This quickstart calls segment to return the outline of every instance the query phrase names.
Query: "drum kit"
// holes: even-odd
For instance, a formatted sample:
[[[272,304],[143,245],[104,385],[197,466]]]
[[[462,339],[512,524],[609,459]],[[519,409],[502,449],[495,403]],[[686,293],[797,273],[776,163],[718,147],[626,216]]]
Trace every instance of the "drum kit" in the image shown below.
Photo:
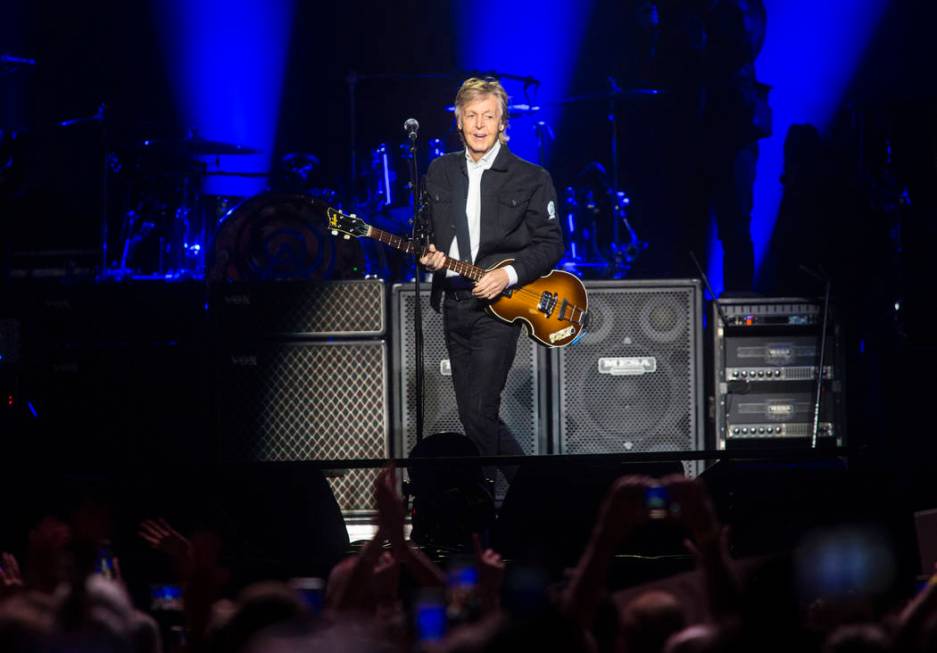
[[[337,191],[321,183],[321,160],[310,152],[291,152],[278,159],[271,174],[231,172],[220,169],[221,158],[258,154],[257,150],[237,143],[208,139],[193,131],[181,138],[142,138],[118,147],[105,141],[103,173],[104,205],[100,232],[101,278],[215,279],[338,278],[377,276],[392,281],[411,279],[415,273],[413,262],[374,243],[360,242],[356,253],[328,238],[322,220],[302,208],[303,198],[318,200],[310,205],[331,205],[368,217],[369,223],[396,234],[408,234],[413,213],[408,171],[410,151],[404,137],[375,144],[362,162],[349,186],[358,190],[343,202]],[[657,94],[658,90],[618,88],[612,80],[607,91],[562,99],[555,104],[609,103],[611,171],[595,160],[559,192],[560,217],[568,252],[561,266],[585,278],[623,278],[647,246],[639,237],[629,216],[630,198],[619,186],[616,105],[629,98]],[[206,193],[208,178],[227,175],[264,177],[268,191],[250,198]],[[527,101],[509,106],[510,119],[533,123],[541,164],[554,132],[539,116],[540,106],[528,96]],[[430,138],[420,146],[419,169],[425,171],[430,162],[447,151],[443,138]],[[95,114],[58,122],[62,128],[98,122],[103,134],[107,134],[109,117],[104,104]],[[0,60],[0,73],[36,65],[33,61],[4,55]],[[526,90],[539,82],[527,77],[519,77]],[[350,90],[364,78],[358,75],[349,82]]]
[[[212,228],[212,215],[227,204],[228,198],[209,197],[203,193],[204,183],[210,171],[203,157],[252,154],[255,150],[234,144],[204,139],[193,132],[182,139],[141,139],[110,154],[121,163],[110,174],[119,176],[124,198],[111,221],[116,231],[104,230],[102,246],[106,263],[103,274],[114,279],[129,276],[175,279],[200,277],[204,275],[205,242]],[[112,184],[117,185],[118,179],[112,179]]]

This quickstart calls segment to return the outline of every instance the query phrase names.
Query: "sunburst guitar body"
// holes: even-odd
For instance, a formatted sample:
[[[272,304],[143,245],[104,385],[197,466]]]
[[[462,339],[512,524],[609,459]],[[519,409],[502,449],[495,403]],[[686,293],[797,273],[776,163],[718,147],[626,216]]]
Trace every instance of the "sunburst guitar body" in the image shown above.
[[[510,323],[520,321],[527,326],[528,335],[537,342],[548,347],[562,347],[572,343],[583,334],[588,324],[588,298],[586,290],[579,278],[563,270],[552,270],[551,272],[521,287],[508,289],[487,306],[487,310],[497,318]],[[489,269],[496,269],[513,263],[508,259]]]

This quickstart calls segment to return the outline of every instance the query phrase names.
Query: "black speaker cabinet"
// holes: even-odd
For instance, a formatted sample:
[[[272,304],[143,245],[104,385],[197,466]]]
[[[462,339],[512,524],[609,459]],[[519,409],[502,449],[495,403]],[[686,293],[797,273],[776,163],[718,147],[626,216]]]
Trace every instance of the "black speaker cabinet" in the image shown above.
[[[275,337],[303,339],[377,337],[385,335],[385,285],[380,279],[319,282],[293,281],[216,283],[211,286],[210,297],[213,326],[228,339],[245,339]]]
[[[696,280],[638,280],[634,281],[593,281],[587,283],[591,321],[587,332],[576,344],[554,351],[555,381],[552,387],[553,429],[558,453],[575,454],[694,451],[703,449],[703,409],[700,283]],[[698,463],[688,463],[683,466],[690,475],[699,472]]]
[[[219,390],[218,412],[223,460],[235,462],[376,458],[388,455],[386,443],[389,429],[387,359],[386,343],[380,340],[336,342],[267,342],[251,345],[230,345],[219,354],[217,386]],[[340,507],[346,513],[373,510],[372,483],[378,470],[331,471],[328,475]]]
[[[522,334],[518,341],[517,353],[502,396],[501,416],[527,455],[546,453],[546,438],[545,390],[542,378],[546,352]],[[416,365],[413,336],[416,293],[412,284],[398,284],[393,287],[394,351],[394,388],[395,428],[399,456],[406,456],[416,443],[416,407],[415,384]],[[442,314],[434,311],[429,305],[429,283],[421,288],[423,317],[425,388],[425,418],[424,435],[441,432],[464,432],[458,414],[447,352],[444,339]]]
[[[219,344],[217,367],[219,395],[218,407],[222,459],[237,461],[292,461],[334,459],[382,458],[388,454],[387,439],[389,431],[387,348],[384,341],[375,339],[386,334],[386,291],[381,280],[347,280],[323,282],[295,281],[213,283],[210,294],[212,325]],[[378,470],[331,470],[327,474],[341,509],[347,514],[372,510],[373,481]]]

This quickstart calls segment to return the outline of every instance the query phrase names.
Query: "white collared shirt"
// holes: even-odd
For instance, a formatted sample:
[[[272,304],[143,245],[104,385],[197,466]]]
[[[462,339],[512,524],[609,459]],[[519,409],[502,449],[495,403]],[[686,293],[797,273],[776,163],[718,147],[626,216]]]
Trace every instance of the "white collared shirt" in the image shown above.
[[[466,214],[470,244],[472,263],[476,259],[479,247],[481,224],[480,226],[481,212],[480,185],[482,176],[485,171],[491,168],[500,151],[501,145],[500,141],[496,141],[495,145],[476,162],[472,159],[467,148],[465,152],[469,184],[466,202]],[[448,252],[449,257],[459,260],[460,256],[457,237],[454,237]],[[513,266],[507,266],[503,269],[508,273],[509,280],[508,287],[517,284],[517,275]],[[457,276],[450,269],[446,276]]]

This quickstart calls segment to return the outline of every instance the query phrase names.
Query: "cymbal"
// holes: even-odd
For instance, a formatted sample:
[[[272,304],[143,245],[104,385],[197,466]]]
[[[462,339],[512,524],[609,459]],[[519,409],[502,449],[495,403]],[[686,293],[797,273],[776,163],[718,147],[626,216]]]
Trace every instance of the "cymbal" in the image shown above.
[[[192,156],[207,155],[245,155],[259,153],[257,149],[233,143],[207,139],[197,136],[190,136],[180,139],[148,139],[139,143],[140,149],[147,151],[169,151]]]
[[[0,54],[0,75],[11,73],[26,69],[37,65],[36,60],[7,54]]]
[[[101,104],[95,114],[74,117],[60,121],[56,123],[56,127],[69,127],[82,125],[92,123],[105,121],[105,105]]]

